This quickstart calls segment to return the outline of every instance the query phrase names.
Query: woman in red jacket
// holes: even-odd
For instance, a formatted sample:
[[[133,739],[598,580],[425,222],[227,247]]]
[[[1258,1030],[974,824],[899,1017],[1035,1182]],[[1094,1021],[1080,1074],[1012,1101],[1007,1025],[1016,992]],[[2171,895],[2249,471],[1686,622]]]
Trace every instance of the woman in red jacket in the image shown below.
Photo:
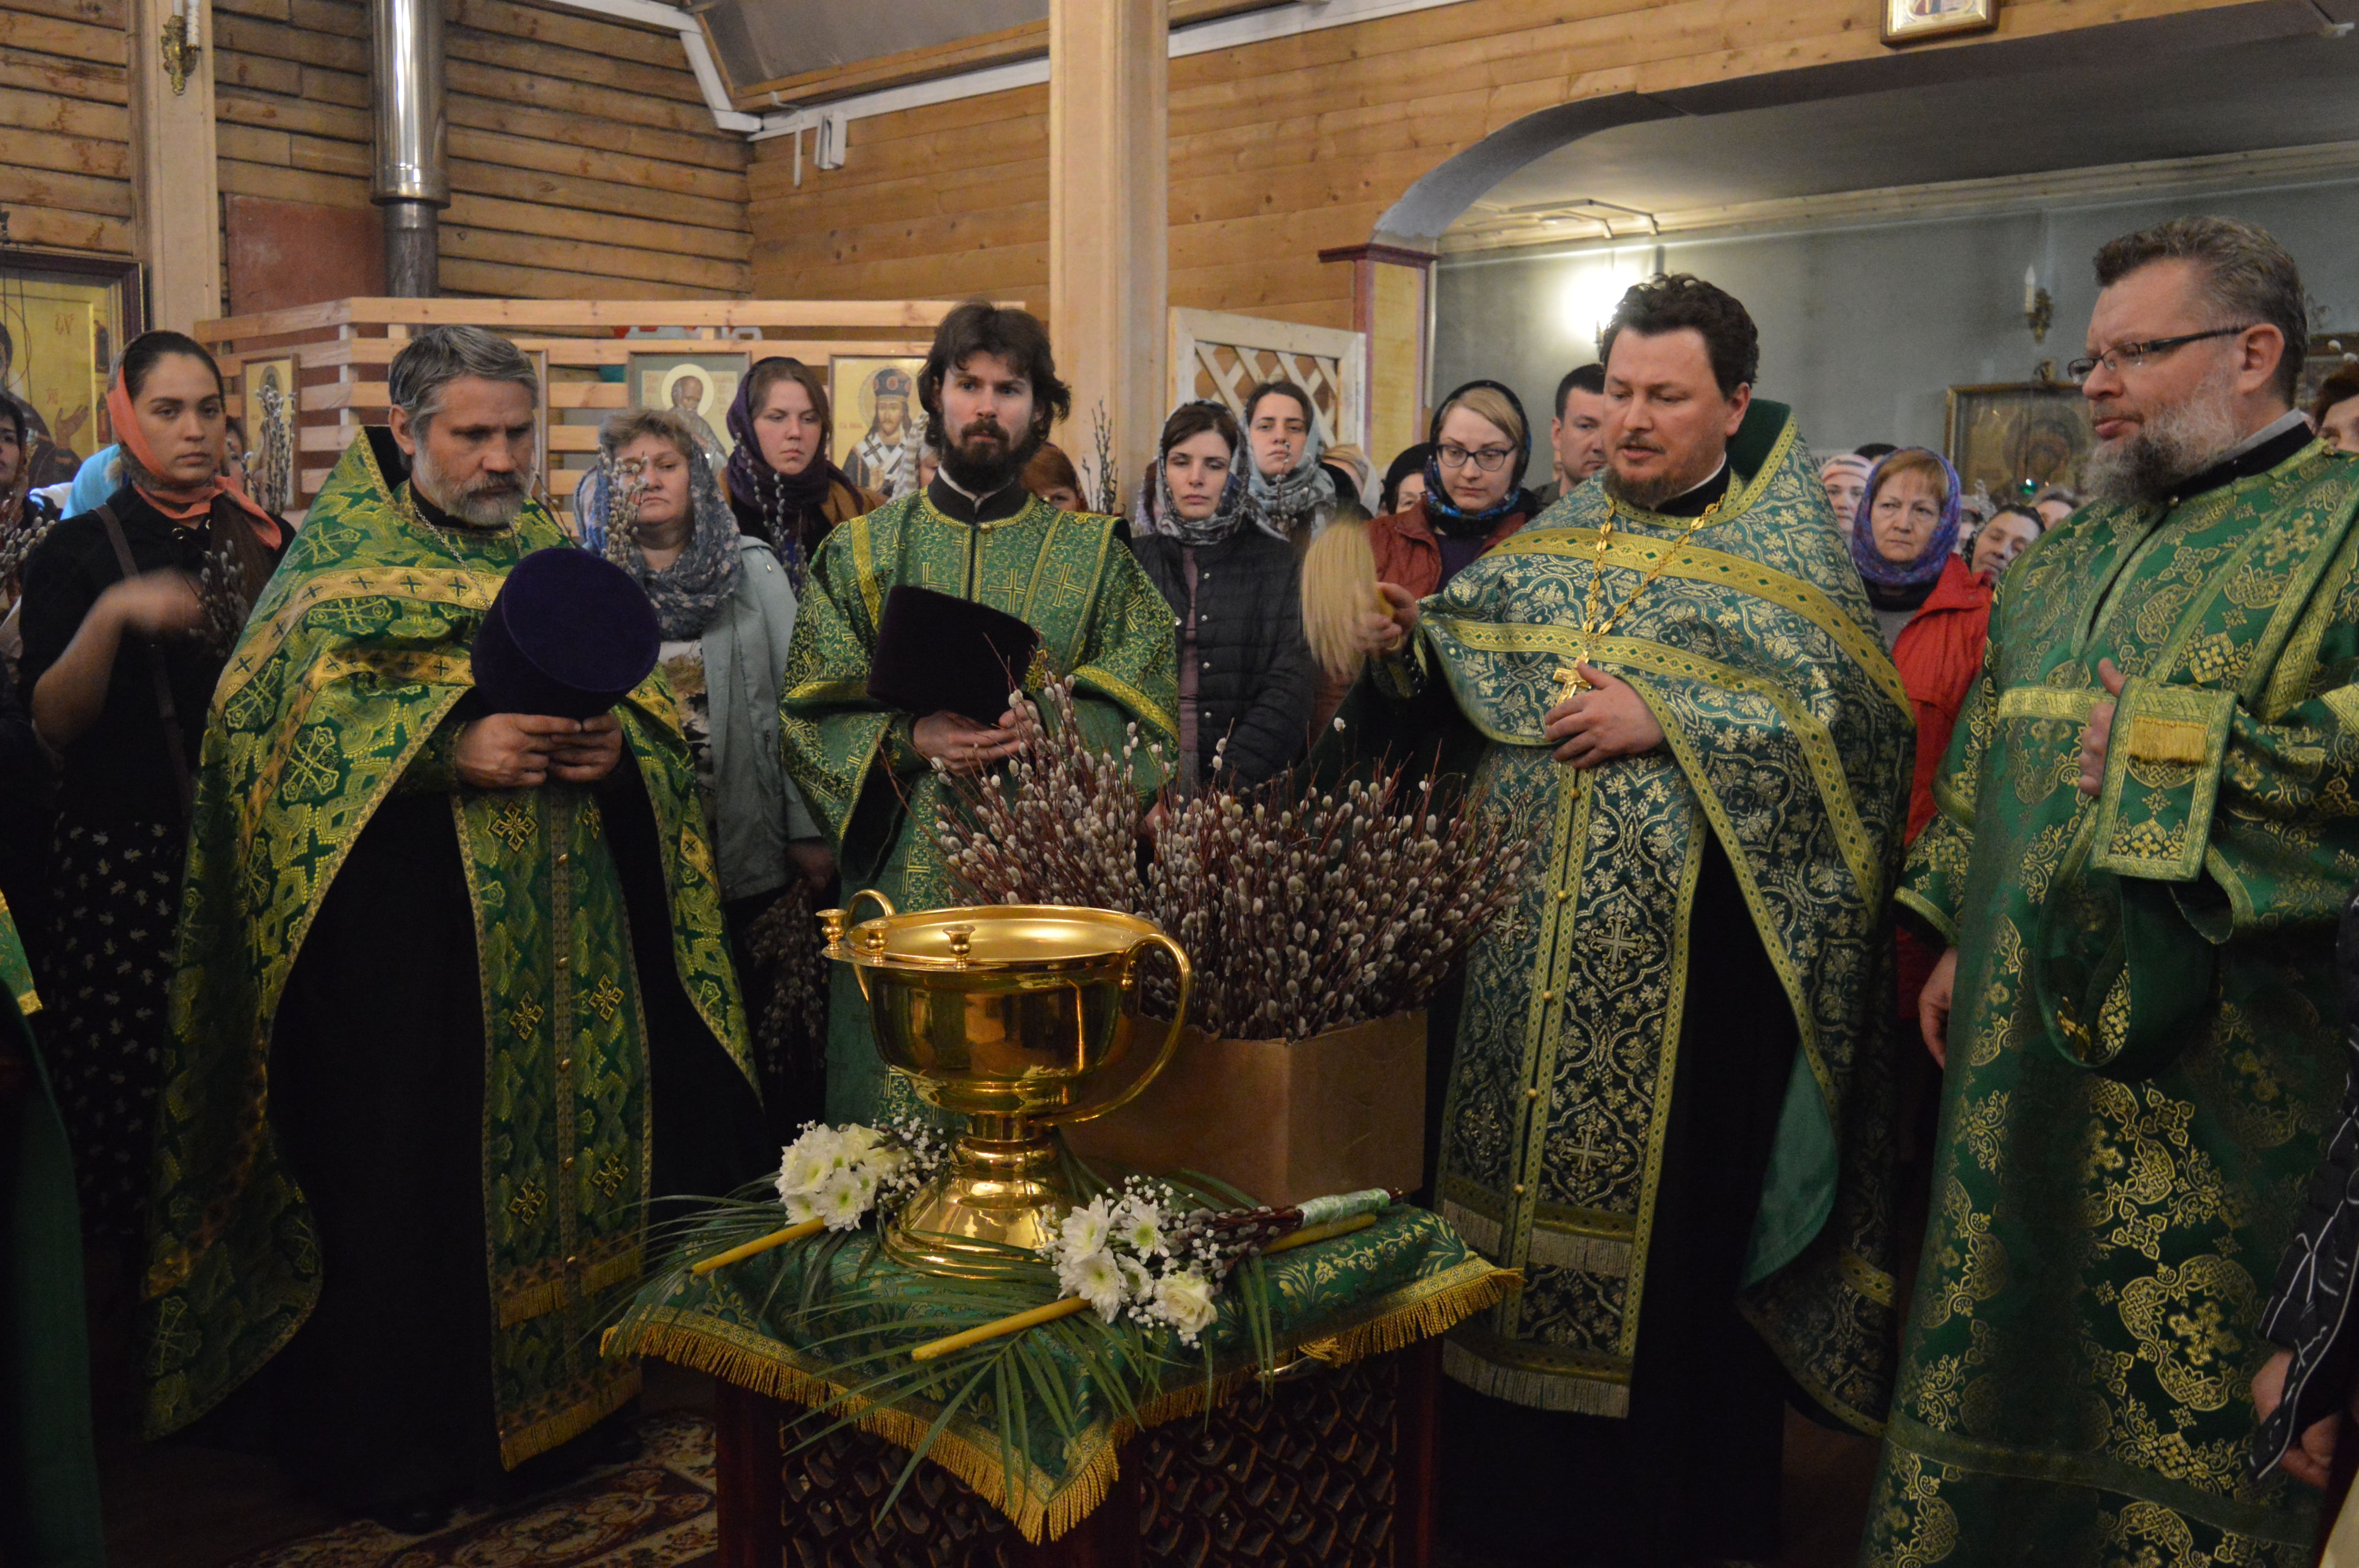
[[[1961,508],[1960,481],[1946,459],[1926,449],[1911,447],[1888,455],[1873,470],[1851,536],[1851,548],[1882,633],[1912,703],[1917,725],[1917,752],[1907,829],[1911,843],[1936,812],[1930,787],[1983,659],[1992,603],[1992,589],[1956,554]],[[1899,1141],[1905,1163],[1922,1151],[1928,1106],[1939,1101],[1930,1081],[1930,1059],[1913,1048],[1917,1000],[1940,952],[1902,925],[1897,932],[1898,1086],[1905,1115]]]

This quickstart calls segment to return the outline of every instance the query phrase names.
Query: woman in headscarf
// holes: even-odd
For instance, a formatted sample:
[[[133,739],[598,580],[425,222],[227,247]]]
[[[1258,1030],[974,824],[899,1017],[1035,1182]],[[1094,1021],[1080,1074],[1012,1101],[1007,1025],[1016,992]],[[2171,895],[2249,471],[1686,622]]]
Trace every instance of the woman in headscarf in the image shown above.
[[[1438,590],[1466,566],[1540,512],[1539,502],[1521,485],[1531,451],[1530,427],[1518,398],[1501,383],[1484,380],[1463,384],[1441,402],[1431,418],[1429,441],[1409,452],[1423,452],[1422,490],[1414,499],[1364,526],[1332,529],[1314,545],[1304,562],[1304,624],[1324,676],[1311,726],[1313,744],[1332,719],[1362,666],[1352,630],[1363,611],[1374,607],[1376,583],[1398,585],[1421,599]]]
[[[759,360],[742,382],[725,419],[734,444],[726,466],[727,499],[741,529],[770,545],[798,590],[819,543],[835,524],[882,505],[884,497],[856,485],[828,456],[832,445],[832,412],[823,375],[791,357]]]
[[[1250,449],[1244,513],[1255,527],[1301,550],[1335,518],[1338,506],[1337,476],[1321,461],[1324,444],[1310,395],[1293,383],[1280,380],[1260,383],[1250,391],[1244,406],[1244,429]]]
[[[1824,459],[1820,465],[1820,475],[1839,530],[1848,532],[1864,501],[1868,476],[1875,465],[1872,460],[1852,453],[1840,453]]]
[[[1383,516],[1407,510],[1425,494],[1424,469],[1435,451],[1430,442],[1419,442],[1406,449],[1397,455],[1387,469],[1380,494],[1378,516]]]
[[[1154,470],[1144,484],[1129,546],[1172,609],[1178,624],[1181,787],[1188,794],[1206,781],[1248,788],[1273,777],[1300,757],[1317,676],[1299,619],[1299,557],[1288,543],[1245,524],[1244,438],[1234,418],[1217,402],[1185,403],[1166,421]]]
[[[219,369],[205,348],[179,333],[153,331],[131,341],[106,395],[125,481],[95,511],[55,524],[23,565],[21,678],[40,738],[62,758],[60,802],[46,878],[54,910],[40,987],[50,1024],[45,1034],[55,1088],[74,1145],[86,1235],[103,1246],[134,1249],[143,1235],[149,1190],[151,1127],[162,1050],[169,1036],[168,1004],[193,772],[213,690],[251,607],[284,551],[285,529],[224,473],[225,400]]]
[[[613,492],[630,503],[607,529],[603,552],[640,583],[656,609],[663,639],[658,658],[679,707],[705,810],[733,950],[756,1027],[766,1115],[775,1130],[790,1129],[821,1110],[824,1017],[780,1015],[780,977],[757,951],[770,936],[815,930],[812,897],[834,874],[823,832],[784,774],[779,736],[779,686],[797,615],[797,596],[769,544],[741,530],[690,427],[670,410],[632,410],[609,417],[600,430],[600,464]],[[807,1011],[825,995],[817,979],[804,973],[786,990]]]
[[[1991,588],[1956,554],[1962,509],[1960,480],[1945,458],[1925,448],[1898,449],[1874,465],[1854,518],[1849,544],[1884,639],[1908,693],[1917,723],[1917,751],[1906,835],[1912,842],[1936,812],[1931,787],[1968,692],[1982,665],[1992,603]],[[1897,1042],[1914,1042],[1916,1000],[1940,954],[1904,926],[1896,930]],[[1900,1139],[1903,1160],[1913,1163],[1922,1149],[1930,1098],[1930,1057],[1904,1044],[1896,1062],[1905,1118]]]

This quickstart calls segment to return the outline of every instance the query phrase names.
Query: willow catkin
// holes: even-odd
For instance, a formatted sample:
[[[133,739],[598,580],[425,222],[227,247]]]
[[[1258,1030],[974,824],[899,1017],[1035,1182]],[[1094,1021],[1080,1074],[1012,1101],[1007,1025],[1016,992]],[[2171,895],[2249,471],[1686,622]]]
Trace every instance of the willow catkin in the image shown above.
[[[1302,619],[1307,640],[1321,668],[1333,682],[1347,683],[1356,678],[1363,661],[1354,635],[1360,618],[1380,611],[1375,555],[1365,523],[1341,519],[1323,530],[1310,545],[1302,563],[1300,588]]]

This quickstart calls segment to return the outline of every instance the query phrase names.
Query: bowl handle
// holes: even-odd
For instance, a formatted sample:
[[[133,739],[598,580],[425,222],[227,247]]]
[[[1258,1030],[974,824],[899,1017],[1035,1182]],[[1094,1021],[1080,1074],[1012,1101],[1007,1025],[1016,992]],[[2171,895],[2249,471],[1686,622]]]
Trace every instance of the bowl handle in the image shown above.
[[[843,937],[851,921],[851,912],[864,897],[872,899],[882,908],[884,918],[894,918],[898,914],[892,901],[881,892],[872,887],[864,887],[856,891],[843,907],[816,912],[827,957],[837,959],[849,959],[852,956],[843,946]]]
[[[1131,948],[1126,959],[1133,972],[1145,949],[1158,946],[1169,954],[1178,971],[1178,992],[1174,1016],[1153,1062],[1114,1098],[1101,1105],[1071,1112],[1038,1117],[1038,1121],[1062,1126],[1088,1121],[1117,1110],[1139,1096],[1169,1065],[1177,1049],[1185,1028],[1192,983],[1192,968],[1182,947],[1158,930],[1144,937]]]

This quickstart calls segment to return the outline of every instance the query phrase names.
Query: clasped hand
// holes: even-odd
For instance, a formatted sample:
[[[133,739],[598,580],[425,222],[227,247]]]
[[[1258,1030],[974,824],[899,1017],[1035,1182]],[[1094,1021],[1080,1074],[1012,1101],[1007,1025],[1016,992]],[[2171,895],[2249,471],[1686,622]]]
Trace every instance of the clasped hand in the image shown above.
[[[995,726],[984,726],[962,714],[944,710],[915,720],[911,742],[922,756],[940,762],[948,773],[964,774],[978,773],[1013,754],[1020,745],[1013,709],[1003,712]]]
[[[606,778],[622,756],[622,731],[612,712],[583,720],[538,715],[495,714],[473,721],[461,731],[453,757],[459,778],[471,786],[487,789],[534,787],[551,781],[587,785]]]
[[[1582,770],[1614,759],[1644,753],[1664,743],[1665,732],[1637,692],[1626,683],[1583,662],[1575,667],[1593,689],[1575,693],[1547,711],[1544,717],[1543,740],[1557,743],[1554,759]]]

